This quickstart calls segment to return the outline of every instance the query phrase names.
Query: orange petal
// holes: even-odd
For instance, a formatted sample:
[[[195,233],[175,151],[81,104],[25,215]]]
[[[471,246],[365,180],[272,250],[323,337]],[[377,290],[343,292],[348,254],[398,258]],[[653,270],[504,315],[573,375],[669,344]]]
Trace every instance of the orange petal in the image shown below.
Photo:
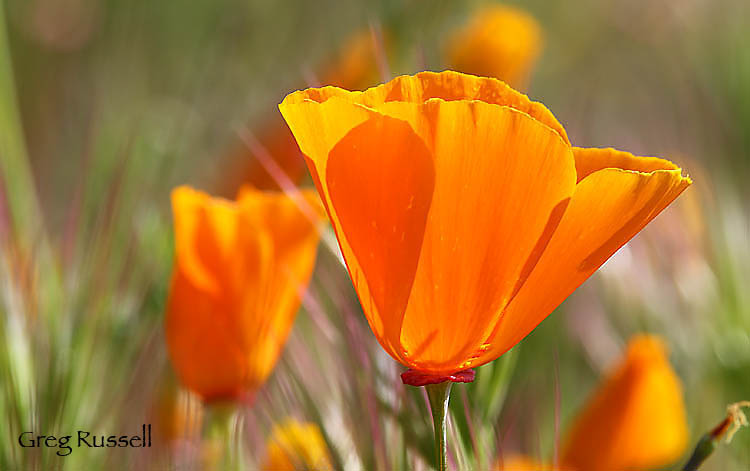
[[[640,172],[643,173],[648,173],[659,170],[677,170],[680,168],[668,160],[655,157],[641,157],[635,156],[631,153],[610,148],[583,148],[573,147],[576,163],[577,178],[579,182],[584,178],[594,172],[600,170],[607,168],[615,168]]]
[[[335,95],[321,103],[303,100],[299,103],[294,103],[295,93],[286,98],[279,108],[295,136],[309,168],[311,175],[336,234],[350,273],[360,273],[359,265],[345,238],[341,237],[340,230],[341,224],[332,204],[327,185],[327,167],[330,150],[351,130],[378,114]],[[368,319],[373,330],[383,346],[388,349],[387,344],[383,340],[383,325],[378,314],[368,311]],[[358,275],[357,282],[358,294],[363,304],[367,304],[370,296],[365,277]],[[347,92],[331,87],[319,90],[326,92],[333,91]]]
[[[626,354],[621,363],[599,388],[576,419],[566,439],[561,456],[562,463],[579,471],[587,471],[661,468],[679,459],[686,449],[688,436],[682,388],[679,380],[669,364],[664,346],[660,339],[644,335],[635,337],[630,341]]]
[[[268,269],[264,275],[263,288],[258,297],[245,297],[245,315],[239,319],[252,366],[252,383],[262,384],[274,366],[291,328],[314,268],[319,237],[317,225],[322,215],[319,200],[314,190],[303,190],[298,193],[299,200],[282,194],[260,191],[244,188],[237,200],[242,210],[241,220],[245,228],[261,228],[273,242],[273,250]]]
[[[472,361],[496,323],[500,312],[516,291],[519,279],[525,277],[548,240],[575,185],[574,157],[565,141],[553,130],[527,115],[512,108],[477,102],[449,102],[432,100],[423,105],[421,115],[430,124],[432,139],[429,144],[435,159],[435,190],[429,214],[422,251],[400,338],[404,350],[401,361],[412,369],[436,373],[450,373],[476,365]]]
[[[257,322],[258,316],[257,305],[263,287],[262,280],[266,278],[272,249],[268,235],[261,231],[253,231],[244,237],[242,252],[235,251],[236,262],[226,266],[227,276],[216,286],[217,292],[208,292],[200,285],[195,283],[189,273],[180,268],[179,260],[173,276],[167,309],[166,324],[166,333],[171,359],[183,384],[207,399],[218,397],[232,397],[258,384],[254,363],[247,361],[259,359],[251,351],[260,347],[249,338],[257,329],[247,329],[247,323]]]
[[[543,104],[531,101],[527,96],[516,91],[498,79],[468,75],[452,71],[442,72],[422,72],[412,76],[400,76],[386,83],[362,92],[352,92],[333,87],[314,88],[295,92],[287,96],[279,107],[299,142],[300,137],[295,129],[300,127],[306,119],[298,114],[292,115],[291,110],[296,105],[308,103],[324,103],[333,97],[379,111],[384,104],[396,102],[418,104],[422,104],[432,99],[438,99],[446,101],[481,101],[486,103],[512,107],[527,114],[555,130],[565,141],[569,142],[564,129],[554,116]],[[309,126],[315,128],[312,114],[305,108]],[[349,123],[350,127],[357,125]],[[305,151],[301,142],[300,147]]]
[[[242,216],[251,219],[245,222],[251,224],[260,225],[270,231],[275,243],[277,253],[284,253],[288,246],[296,244],[301,240],[317,233],[317,225],[324,217],[325,213],[316,191],[312,189],[301,189],[292,194],[285,194],[263,191],[247,186],[243,186],[238,193],[237,200],[242,210]]]
[[[412,285],[424,234],[424,229],[433,191],[435,173],[431,154],[422,141],[406,122],[383,116],[376,116],[351,130],[330,152],[327,167],[327,188],[339,223],[336,230],[353,281],[374,332],[386,349],[398,355],[398,339],[400,326]]]
[[[602,150],[574,149],[577,165],[584,169],[589,157],[604,169],[595,171],[579,181],[569,205],[541,258],[503,315],[497,331],[491,337],[492,348],[486,353],[489,359],[495,358],[509,349],[523,338],[612,255],[676,198],[691,182],[689,178],[681,176],[681,169],[670,169],[674,165],[667,162],[664,169],[646,173],[631,170],[606,167],[626,162],[637,168],[651,168],[653,161],[647,158],[640,167],[637,160],[623,159],[623,153],[608,151],[613,158],[608,164],[602,160]]]
[[[181,268],[193,283],[208,291],[217,293],[224,274],[223,266],[233,257],[237,234],[237,212],[233,202],[210,197],[209,195],[186,186],[180,186],[172,191],[172,201],[174,217],[176,259]]]

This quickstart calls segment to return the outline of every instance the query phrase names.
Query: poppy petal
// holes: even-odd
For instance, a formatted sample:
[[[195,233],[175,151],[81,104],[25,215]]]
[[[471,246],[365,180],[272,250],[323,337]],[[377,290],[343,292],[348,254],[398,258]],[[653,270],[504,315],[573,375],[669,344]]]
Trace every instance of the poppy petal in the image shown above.
[[[261,267],[264,288],[255,296],[243,295],[245,316],[239,316],[238,320],[242,325],[241,331],[245,333],[246,350],[253,351],[255,383],[259,384],[263,382],[274,366],[291,328],[314,267],[318,240],[318,223],[322,210],[315,190],[301,190],[298,195],[300,200],[280,196],[276,193],[266,192],[245,188],[238,197],[243,227],[261,228],[272,243],[272,255],[265,260],[266,264]],[[254,244],[258,234],[242,233],[248,238],[247,243]],[[244,276],[246,280],[253,274],[249,273]],[[251,286],[242,286],[243,291]],[[250,269],[255,268],[248,263]]]
[[[326,180],[328,192],[338,221],[337,233],[351,277],[372,327],[387,350],[398,356],[398,332],[411,289],[423,239],[425,224],[434,188],[434,168],[432,156],[426,146],[406,122],[385,116],[376,115],[353,129],[336,144],[329,154]]]
[[[422,72],[412,76],[399,76],[387,83],[363,91],[349,91],[334,87],[312,88],[292,93],[285,98],[280,107],[285,117],[294,131],[291,119],[296,121],[300,116],[288,116],[288,110],[294,106],[306,103],[324,103],[333,98],[339,99],[380,111],[382,106],[389,103],[403,103],[422,104],[434,99],[446,101],[481,101],[485,103],[511,107],[525,113],[553,129],[568,143],[567,133],[554,116],[543,104],[531,101],[527,96],[515,90],[501,81],[493,78],[474,76],[451,71],[441,72]],[[307,115],[313,125],[318,116]],[[310,108],[304,108],[306,113]],[[350,123],[351,128],[356,124]]]
[[[497,330],[490,338],[491,347],[483,361],[494,359],[521,340],[613,254],[676,198],[691,182],[688,177],[682,177],[680,169],[657,170],[649,173],[613,168],[605,168],[591,173],[577,184],[572,199],[542,256],[514,299],[503,314]],[[589,151],[584,149],[575,149],[577,161],[581,161]]]
[[[655,157],[643,157],[635,156],[629,152],[621,151],[611,148],[582,148],[574,147],[573,149],[576,162],[577,180],[580,182],[584,178],[594,172],[606,168],[616,168],[644,173],[649,173],[658,170],[678,170],[678,166],[667,160]]]
[[[575,189],[575,167],[571,149],[556,132],[526,114],[512,108],[477,102],[449,102],[434,99],[423,105],[422,116],[430,123],[432,138],[430,144],[435,160],[435,190],[427,223],[422,251],[401,334],[406,365],[413,369],[438,373],[450,373],[473,366],[471,359],[494,326],[500,313],[515,292],[518,280],[524,277],[530,260],[537,258],[559,219],[555,209],[565,205]],[[558,217],[550,229],[550,218]]]
[[[265,230],[243,231],[242,253],[234,252],[234,259],[225,266],[226,280],[218,284],[218,293],[206,293],[202,285],[195,283],[193,273],[178,265],[173,276],[166,319],[166,332],[170,354],[184,384],[207,398],[233,396],[241,392],[242,387],[258,385],[262,382],[256,369],[271,369],[273,363],[265,365],[267,358],[252,354],[266,342],[255,342],[257,320],[266,313],[257,310],[265,285],[260,281],[265,278],[271,261],[272,243]],[[253,359],[252,365],[248,363],[248,357]]]
[[[237,233],[237,212],[233,202],[218,199],[186,186],[181,186],[172,190],[172,198],[175,232],[175,249],[178,254],[177,260],[185,274],[191,281],[205,290],[216,293],[219,289],[220,280],[224,277],[224,266],[233,256]]]

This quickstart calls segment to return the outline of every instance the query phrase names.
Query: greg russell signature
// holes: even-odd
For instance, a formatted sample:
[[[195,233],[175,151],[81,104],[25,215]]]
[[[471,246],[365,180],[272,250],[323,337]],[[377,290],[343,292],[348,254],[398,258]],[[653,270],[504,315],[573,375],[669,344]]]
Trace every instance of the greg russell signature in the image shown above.
[[[18,437],[18,444],[23,448],[59,448],[56,454],[60,456],[67,456],[71,454],[74,447],[79,448],[83,447],[96,448],[150,448],[152,444],[151,435],[151,424],[142,424],[141,433],[137,435],[93,435],[90,431],[78,430],[75,436],[76,440],[71,443],[72,435],[59,436],[38,434],[30,431],[22,432]]]

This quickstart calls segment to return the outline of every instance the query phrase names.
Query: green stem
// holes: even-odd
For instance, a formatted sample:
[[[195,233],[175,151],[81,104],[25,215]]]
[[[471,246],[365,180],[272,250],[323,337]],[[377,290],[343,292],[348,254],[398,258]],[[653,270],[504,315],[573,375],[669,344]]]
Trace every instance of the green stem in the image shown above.
[[[230,463],[234,461],[232,445],[234,441],[233,430],[237,409],[235,403],[218,401],[206,404],[202,436],[203,440],[204,466],[209,469],[227,469],[231,467]]]
[[[698,470],[700,466],[713,452],[715,448],[715,438],[710,434],[705,434],[698,443],[693,453],[683,469],[683,471],[694,471]]]
[[[450,393],[452,382],[448,381],[442,383],[425,385],[432,413],[436,450],[436,469],[439,471],[447,471],[447,444],[446,439],[447,435],[446,422]]]
[[[701,465],[713,452],[716,446],[716,442],[722,438],[727,432],[731,426],[737,419],[736,414],[742,412],[739,411],[740,403],[729,406],[727,417],[718,424],[714,429],[707,433],[701,438],[688,461],[682,471],[697,471]]]

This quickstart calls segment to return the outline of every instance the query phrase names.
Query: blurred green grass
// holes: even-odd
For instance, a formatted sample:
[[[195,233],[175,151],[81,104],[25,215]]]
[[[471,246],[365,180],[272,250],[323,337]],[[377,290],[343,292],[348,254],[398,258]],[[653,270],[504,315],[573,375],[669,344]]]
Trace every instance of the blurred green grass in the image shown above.
[[[100,0],[12,0],[4,3],[5,34],[0,30],[0,198],[1,298],[0,413],[9,418],[1,427],[0,469],[160,468],[178,462],[172,452],[161,447],[142,454],[79,449],[62,460],[48,450],[21,451],[14,441],[21,429],[132,431],[151,419],[158,392],[169,376],[161,327],[172,256],[168,191],[183,182],[220,193],[236,158],[237,127],[260,128],[286,92],[306,86],[349,36],[374,25],[388,31],[395,45],[389,68],[395,74],[442,68],[443,39],[479,2],[364,1],[280,2],[222,0],[184,3]],[[506,357],[480,369],[475,385],[456,387],[451,405],[454,458],[461,468],[485,469],[499,452],[521,451],[537,457],[551,457],[556,443],[556,415],[563,429],[630,334],[645,330],[665,335],[672,349],[672,360],[684,382],[693,441],[723,416],[725,404],[750,397],[750,300],[747,289],[750,263],[750,210],[746,180],[750,173],[750,56],[745,33],[750,26],[747,2],[583,1],[571,7],[568,1],[513,2],[529,10],[543,25],[547,41],[528,93],[554,111],[578,146],[611,145],[645,155],[661,155],[682,162],[695,181],[690,204],[680,201],[623,251]],[[282,361],[253,408],[243,413],[249,456],[260,458],[269,427],[288,415],[319,422],[337,463],[347,468],[396,469],[415,466],[433,456],[431,429],[422,392],[401,387],[397,367],[379,348],[359,310],[353,290],[338,260],[323,247],[311,292],[319,307],[301,311]],[[743,469],[750,461],[750,434],[741,432],[731,446],[721,448],[704,469]]]

